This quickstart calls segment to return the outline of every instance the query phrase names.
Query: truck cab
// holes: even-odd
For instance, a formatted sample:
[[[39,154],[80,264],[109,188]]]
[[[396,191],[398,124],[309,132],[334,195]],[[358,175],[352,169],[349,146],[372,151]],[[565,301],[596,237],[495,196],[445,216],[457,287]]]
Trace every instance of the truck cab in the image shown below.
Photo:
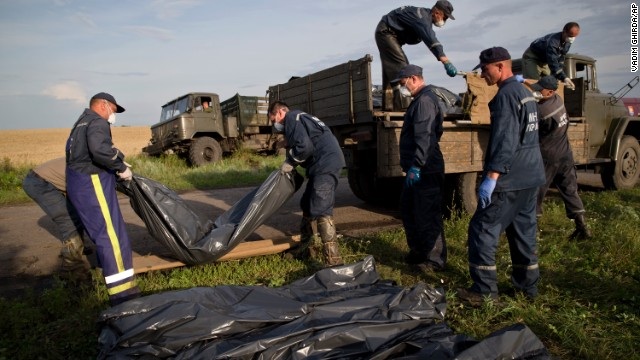
[[[600,173],[604,186],[609,189],[621,189],[632,188],[637,184],[640,173],[638,166],[640,155],[640,146],[638,142],[640,135],[640,118],[630,115],[628,110],[617,94],[622,91],[627,92],[637,84],[637,78],[635,83],[631,82],[614,94],[602,93],[598,86],[596,60],[588,56],[577,54],[566,54],[564,68],[565,72],[575,85],[575,90],[562,89],[565,106],[571,123],[575,127],[583,124],[587,127],[586,134],[576,141],[572,141],[572,147],[576,164],[580,169],[588,170]],[[513,62],[514,73],[521,73],[521,63],[519,58]]]

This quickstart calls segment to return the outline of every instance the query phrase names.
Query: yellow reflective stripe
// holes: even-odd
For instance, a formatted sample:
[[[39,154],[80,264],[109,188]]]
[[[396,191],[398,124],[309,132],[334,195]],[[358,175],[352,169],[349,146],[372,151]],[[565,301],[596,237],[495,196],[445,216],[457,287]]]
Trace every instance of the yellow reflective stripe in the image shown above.
[[[98,174],[92,174],[91,178],[96,196],[106,225],[108,237],[109,237],[113,251],[113,254],[117,264],[118,272],[123,272],[125,269],[122,260],[121,250],[120,250],[118,238],[113,225],[109,209]]]
[[[132,288],[136,286],[135,281],[133,280],[132,281],[110,288],[108,288],[108,295],[110,296],[123,292]]]

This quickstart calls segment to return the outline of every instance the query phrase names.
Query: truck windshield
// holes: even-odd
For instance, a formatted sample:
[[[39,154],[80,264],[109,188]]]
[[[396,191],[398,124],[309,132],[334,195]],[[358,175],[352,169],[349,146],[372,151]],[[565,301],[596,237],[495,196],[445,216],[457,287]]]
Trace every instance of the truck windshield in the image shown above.
[[[187,111],[189,102],[189,97],[183,97],[173,102],[169,103],[162,107],[161,118],[160,116],[160,121],[168,120],[177,116]]]

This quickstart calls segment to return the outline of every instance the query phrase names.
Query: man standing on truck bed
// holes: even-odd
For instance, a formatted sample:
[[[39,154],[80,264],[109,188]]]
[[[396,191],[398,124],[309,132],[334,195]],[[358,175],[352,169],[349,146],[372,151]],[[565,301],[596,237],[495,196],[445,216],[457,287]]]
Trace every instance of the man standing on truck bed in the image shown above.
[[[380,59],[382,64],[383,90],[383,110],[403,110],[402,97],[397,88],[392,90],[392,81],[402,68],[409,63],[408,59],[401,46],[405,44],[417,44],[422,41],[439,61],[443,63],[447,74],[451,77],[456,76],[457,70],[445,54],[442,45],[438,40],[433,30],[433,26],[442,27],[448,18],[455,20],[452,14],[454,8],[448,0],[438,0],[431,9],[411,6],[404,6],[394,10],[383,16],[378,25],[375,32],[375,40],[380,53]]]
[[[288,105],[281,101],[274,101],[268,108],[269,119],[273,124],[274,130],[278,133],[284,133],[287,151],[286,158],[281,167],[282,172],[291,172],[295,166],[299,165],[305,168],[308,181],[300,202],[303,215],[301,223],[301,242],[299,255],[308,256],[314,234],[312,222],[317,220],[317,226],[323,245],[324,264],[330,266],[343,264],[339,251],[337,234],[332,216],[335,199],[335,194],[341,169],[346,165],[339,143],[329,128],[318,118],[298,110],[289,110]]]
[[[425,84],[421,67],[409,64],[398,73],[394,82],[398,82],[414,97],[405,114],[399,142],[401,168],[407,174],[401,197],[401,211],[409,252],[405,258],[406,262],[424,272],[443,270],[446,266],[447,252],[444,231],[442,207],[442,196],[445,176],[443,155],[438,144],[443,132],[443,116],[434,94]]]
[[[522,68],[524,78],[538,80],[542,76],[551,75],[563,82],[569,89],[574,90],[575,86],[570,78],[568,78],[564,71],[564,60],[566,55],[569,51],[571,45],[580,32],[580,26],[575,22],[570,22],[564,25],[562,32],[548,34],[533,41],[525,51],[522,57]]]
[[[542,98],[538,104],[540,150],[544,162],[546,182],[539,190],[537,201],[537,214],[542,216],[544,196],[552,183],[557,187],[564,202],[567,217],[574,220],[576,229],[569,238],[579,240],[590,238],[591,234],[587,226],[584,216],[585,211],[583,203],[578,195],[577,177],[573,155],[568,140],[567,133],[569,122],[563,99],[556,92],[558,86],[557,79],[553,76],[544,76],[536,83],[531,84],[532,89],[541,92]]]
[[[469,270],[473,284],[469,289],[458,289],[458,298],[475,306],[480,306],[485,298],[498,299],[496,252],[501,232],[506,231],[512,262],[512,281],[516,290],[522,292],[529,298],[536,298],[539,273],[536,238],[537,232],[536,203],[538,189],[544,182],[544,170],[539,148],[537,108],[534,96],[513,76],[510,53],[502,47],[493,47],[482,51],[479,57],[482,76],[489,85],[498,84],[498,92],[488,104],[491,115],[490,136],[485,154],[483,179],[478,190],[478,206],[469,224],[468,237],[468,250]]]

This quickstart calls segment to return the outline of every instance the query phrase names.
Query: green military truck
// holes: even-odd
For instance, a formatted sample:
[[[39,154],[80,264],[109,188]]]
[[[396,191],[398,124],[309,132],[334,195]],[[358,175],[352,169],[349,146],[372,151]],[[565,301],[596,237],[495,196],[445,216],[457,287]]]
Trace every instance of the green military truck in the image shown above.
[[[241,148],[246,148],[258,151],[270,152],[274,151],[277,138],[273,133],[267,115],[268,102],[266,97],[236,95],[220,103],[217,93],[193,92],[181,96],[168,102],[162,106],[160,121],[151,126],[152,137],[148,145],[142,151],[152,156],[156,156],[166,153],[175,153],[185,158],[194,166],[199,166],[219,161],[225,153],[231,153]]]
[[[371,78],[371,55],[344,63],[268,88],[269,101],[284,100],[290,107],[308,112],[318,117],[332,129],[344,152],[350,188],[357,197],[370,203],[397,204],[404,176],[399,162],[399,136],[402,126],[404,113],[384,111],[374,104],[374,88]],[[610,188],[627,188],[635,186],[638,180],[638,159],[640,148],[637,140],[640,136],[640,118],[630,117],[622,104],[613,96],[600,93],[597,86],[595,60],[584,56],[568,55],[566,61],[567,72],[574,80],[576,91],[565,92],[565,101],[570,117],[569,137],[577,165],[600,172],[605,185]],[[444,156],[448,202],[455,208],[473,212],[477,204],[476,185],[483,166],[484,151],[488,142],[490,117],[487,104],[497,90],[497,86],[488,87],[479,74],[466,73],[467,92],[463,94],[459,112],[445,114],[444,131],[440,144]]]

